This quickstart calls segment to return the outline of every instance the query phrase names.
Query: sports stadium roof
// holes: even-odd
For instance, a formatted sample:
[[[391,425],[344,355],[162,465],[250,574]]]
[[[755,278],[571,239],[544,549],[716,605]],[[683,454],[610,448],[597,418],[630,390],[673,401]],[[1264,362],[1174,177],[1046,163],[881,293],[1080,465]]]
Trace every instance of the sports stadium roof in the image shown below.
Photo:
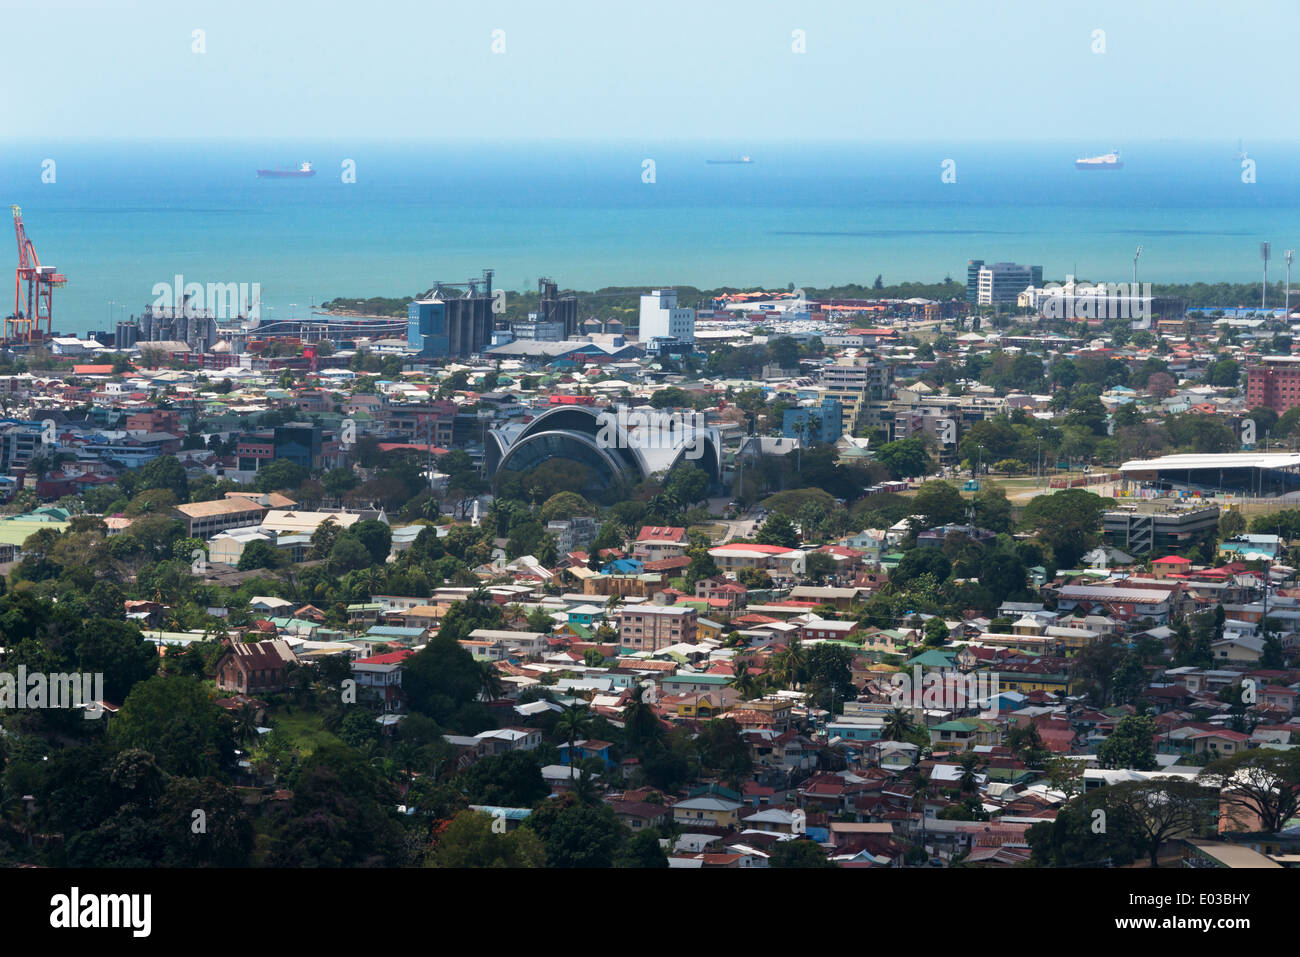
[[[1282,452],[1240,452],[1216,454],[1178,454],[1143,460],[1134,460],[1123,463],[1120,469],[1124,472],[1165,470],[1254,468],[1279,469],[1300,467],[1300,453]]]

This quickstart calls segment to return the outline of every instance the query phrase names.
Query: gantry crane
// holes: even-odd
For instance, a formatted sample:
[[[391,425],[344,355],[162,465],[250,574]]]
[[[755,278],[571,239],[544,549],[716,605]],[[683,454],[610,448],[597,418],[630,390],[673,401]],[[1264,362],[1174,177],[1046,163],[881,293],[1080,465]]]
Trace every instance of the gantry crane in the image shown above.
[[[5,319],[4,338],[6,342],[30,342],[40,335],[40,324],[44,322],[46,338],[52,334],[52,288],[66,284],[66,277],[58,272],[54,266],[42,266],[32,242],[26,234],[20,206],[11,206],[18,247],[19,259],[15,274],[15,294],[13,314]],[[26,281],[26,301],[24,310],[23,285]]]

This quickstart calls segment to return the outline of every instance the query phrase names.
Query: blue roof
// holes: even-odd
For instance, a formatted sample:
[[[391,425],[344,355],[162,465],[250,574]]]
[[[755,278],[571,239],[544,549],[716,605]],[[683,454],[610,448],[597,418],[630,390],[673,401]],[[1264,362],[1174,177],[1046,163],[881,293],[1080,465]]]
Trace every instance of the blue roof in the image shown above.
[[[638,573],[642,571],[644,567],[644,563],[640,560],[623,558],[614,560],[606,564],[602,569],[602,574],[609,574],[613,572]]]
[[[378,625],[372,627],[365,633],[369,636],[408,637],[415,638],[424,634],[425,629],[413,627]]]

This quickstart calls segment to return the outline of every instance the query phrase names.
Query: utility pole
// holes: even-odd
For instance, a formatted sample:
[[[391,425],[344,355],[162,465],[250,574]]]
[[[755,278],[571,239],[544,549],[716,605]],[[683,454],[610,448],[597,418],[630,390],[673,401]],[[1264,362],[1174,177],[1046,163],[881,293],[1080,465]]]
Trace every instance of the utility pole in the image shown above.
[[[1263,264],[1263,284],[1261,290],[1261,310],[1266,309],[1267,281],[1267,266],[1270,256],[1271,244],[1263,241],[1260,245],[1260,253]]]
[[[1284,258],[1286,265],[1286,280],[1285,303],[1285,310],[1284,321],[1289,322],[1290,313],[1289,308],[1290,274],[1295,250],[1289,249],[1284,252]]]

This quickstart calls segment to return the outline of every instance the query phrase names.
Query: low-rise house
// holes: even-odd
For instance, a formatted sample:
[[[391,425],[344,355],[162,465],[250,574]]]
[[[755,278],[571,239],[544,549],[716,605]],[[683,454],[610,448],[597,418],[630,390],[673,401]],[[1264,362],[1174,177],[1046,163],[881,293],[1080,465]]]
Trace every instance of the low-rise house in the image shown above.
[[[357,697],[359,701],[364,697],[377,703],[383,713],[395,713],[403,710],[403,698],[401,685],[402,673],[402,663],[414,653],[404,648],[398,651],[357,659],[351,663],[352,676],[362,694]]]
[[[674,821],[679,824],[686,825],[706,824],[718,827],[731,828],[738,823],[740,809],[744,806],[739,802],[720,796],[702,795],[679,802],[672,807]]]
[[[671,810],[667,805],[638,801],[612,800],[608,802],[619,821],[633,831],[637,831],[649,828],[660,828],[667,824],[670,817]]]

